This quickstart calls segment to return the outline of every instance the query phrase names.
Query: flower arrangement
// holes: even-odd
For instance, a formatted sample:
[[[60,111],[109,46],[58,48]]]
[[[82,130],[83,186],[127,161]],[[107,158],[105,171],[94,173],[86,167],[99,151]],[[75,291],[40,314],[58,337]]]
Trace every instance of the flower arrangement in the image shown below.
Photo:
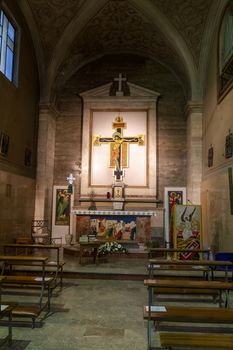
[[[128,250],[125,248],[120,244],[114,241],[110,241],[112,242],[107,242],[102,245],[98,248],[98,255],[105,255],[113,253],[128,253]]]

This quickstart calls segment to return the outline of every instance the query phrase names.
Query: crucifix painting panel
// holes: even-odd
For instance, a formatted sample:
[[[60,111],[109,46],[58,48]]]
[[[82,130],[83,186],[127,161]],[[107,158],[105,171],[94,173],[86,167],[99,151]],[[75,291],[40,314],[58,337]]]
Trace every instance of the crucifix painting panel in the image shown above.
[[[90,150],[90,186],[111,186],[112,182],[123,181],[127,186],[138,187],[148,187],[148,121],[147,110],[124,110],[119,112],[118,110],[91,110],[91,127]]]

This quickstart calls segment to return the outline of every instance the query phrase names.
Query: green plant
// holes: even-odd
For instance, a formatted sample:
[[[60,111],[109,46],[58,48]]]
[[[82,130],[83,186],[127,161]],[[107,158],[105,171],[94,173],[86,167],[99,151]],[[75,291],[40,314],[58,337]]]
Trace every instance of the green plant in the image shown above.
[[[113,253],[128,253],[128,250],[125,248],[120,244],[114,241],[110,242],[107,242],[102,245],[98,248],[98,254],[101,255],[105,255]]]

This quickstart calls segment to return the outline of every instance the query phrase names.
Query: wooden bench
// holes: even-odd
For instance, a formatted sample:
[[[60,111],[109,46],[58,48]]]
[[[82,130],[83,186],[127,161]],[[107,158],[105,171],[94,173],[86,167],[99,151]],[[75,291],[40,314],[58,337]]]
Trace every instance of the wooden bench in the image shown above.
[[[226,293],[225,294],[225,307],[228,307],[229,301],[229,291],[233,290],[233,282],[211,281],[182,280],[166,279],[149,279],[144,281],[144,285],[148,287],[149,305],[153,304],[152,303],[152,289],[155,294],[167,293],[184,294],[189,294],[210,295],[216,298],[217,294],[219,297],[219,306],[222,307],[222,292]]]
[[[163,276],[165,275],[171,277],[185,277],[192,278],[201,277],[206,280],[210,279],[209,278],[209,271],[210,271],[208,266],[204,266],[198,265],[189,266],[185,264],[177,265],[176,264],[172,265],[167,262],[167,264],[149,264],[148,267],[148,273],[150,278],[154,278],[155,271],[156,273],[156,277],[159,275]],[[158,271],[162,271],[162,274],[158,273]]]
[[[4,293],[17,289],[25,290],[35,289],[35,288],[39,289],[39,299],[37,303],[33,302],[34,306],[22,305],[17,305],[12,311],[12,316],[19,316],[28,317],[32,318],[32,329],[35,325],[35,320],[44,309],[50,310],[50,301],[52,293],[54,286],[54,277],[45,277],[45,264],[48,259],[47,257],[31,256],[0,256],[0,260],[4,263],[2,271],[3,275],[6,271],[6,267],[10,267],[10,270],[6,272],[13,273],[12,267],[15,265],[25,265],[30,266],[34,263],[41,267],[41,272],[38,276],[18,275],[19,274],[13,275],[11,274],[2,276],[3,279],[1,284],[3,289]],[[46,300],[44,303],[44,299]]]
[[[4,318],[2,317],[7,317],[7,322],[8,332],[7,336],[2,339],[0,339],[0,348],[3,347],[1,346],[7,342],[10,348],[12,344],[12,311],[16,304],[11,303],[9,304],[1,304],[0,307],[0,319]]]
[[[35,321],[44,309],[45,310],[50,311],[51,299],[53,288],[52,284],[54,279],[51,277],[45,277],[45,278],[33,276],[4,276],[5,278],[2,284],[3,294],[8,295],[10,291],[17,289],[24,290],[26,289],[25,296],[28,296],[27,292],[32,289],[39,288],[39,298],[37,303],[33,302],[33,305],[28,305],[28,303],[19,304],[13,308],[12,313],[12,317],[24,317],[32,319],[32,328],[36,327],[35,326]]]
[[[10,251],[14,251],[17,256],[20,251],[20,250],[24,250],[27,256],[28,251],[31,254],[36,252],[34,251],[40,250],[51,253],[49,252],[55,251],[56,255],[56,257],[53,261],[48,259],[45,265],[45,268],[49,268],[49,271],[54,271],[55,268],[55,276],[56,282],[59,278],[59,283],[61,288],[63,285],[63,268],[65,264],[65,262],[60,260],[60,250],[62,247],[62,245],[54,244],[46,244],[48,245],[42,244],[5,244],[4,247],[4,254],[6,254]],[[36,266],[35,262],[33,266]]]
[[[194,268],[195,266],[199,266],[199,268],[203,267],[207,267],[209,271],[210,272],[213,280],[214,276],[214,268],[217,266],[221,266],[224,268],[225,274],[225,281],[229,280],[228,279],[228,267],[232,267],[233,263],[230,261],[205,260],[168,260],[170,261],[163,259],[149,259],[149,267],[148,265],[149,272],[149,276],[152,277],[154,272],[158,266],[160,267],[161,265],[165,266],[169,269],[170,266],[182,267],[184,268],[190,266]]]
[[[148,306],[144,306],[143,311],[143,315],[144,319],[148,321],[148,350],[152,349],[151,344],[152,343],[151,336],[151,322],[149,321],[154,321],[157,326],[156,328],[159,332],[159,325],[163,322],[171,322],[180,323],[178,322],[187,323],[195,323],[218,324],[232,324],[233,314],[233,309],[214,308],[200,307],[186,307],[166,306],[164,311],[153,311],[155,307],[153,305],[150,309]]]
[[[233,349],[233,335],[206,333],[173,333],[168,332],[164,333],[160,333],[160,340],[161,346],[171,349],[172,347],[191,348],[196,348],[198,347],[211,349]]]
[[[198,254],[200,258],[201,257],[205,254],[208,261],[211,253],[211,249],[188,249],[168,248],[164,247],[156,248],[149,248],[151,247],[147,248],[148,252],[148,255],[149,259],[153,258],[154,255],[158,255],[160,254],[165,255],[165,259],[176,258],[177,258],[177,255],[182,254],[187,254],[187,258],[190,259],[195,253],[195,255]]]

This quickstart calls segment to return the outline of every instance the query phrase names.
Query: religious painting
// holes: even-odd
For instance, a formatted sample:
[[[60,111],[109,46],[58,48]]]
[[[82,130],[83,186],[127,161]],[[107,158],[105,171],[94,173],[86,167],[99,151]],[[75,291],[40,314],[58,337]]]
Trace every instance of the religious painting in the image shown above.
[[[57,189],[56,190],[56,202],[55,221],[55,225],[69,225],[70,223],[70,194],[67,193],[67,189],[63,189],[59,188]]]
[[[124,199],[124,185],[114,185],[116,184],[112,185],[112,198],[115,199],[119,200],[120,199]]]
[[[226,136],[225,145],[225,158],[231,158],[233,153],[233,135],[229,130],[229,134]]]
[[[189,252],[178,254],[178,258],[182,260],[188,260],[193,259],[198,260],[201,258],[200,254],[195,252],[195,250],[202,249],[202,214],[200,205],[180,205],[175,204],[173,210],[173,242],[174,248],[181,249],[192,249],[194,252]]]
[[[97,238],[99,239],[120,240],[124,240],[131,241],[136,239],[136,216],[125,216],[108,215],[104,216],[90,216],[90,227],[94,229],[97,234]]]
[[[8,154],[9,147],[9,143],[10,139],[8,135],[2,132],[0,136],[0,154],[4,156],[7,156]]]
[[[208,167],[212,167],[213,165],[213,158],[214,154],[213,150],[213,146],[211,146],[208,151]]]
[[[31,165],[31,158],[32,152],[31,154],[31,149],[27,147],[25,147],[24,161],[24,165],[30,167]]]
[[[110,186],[116,181],[120,181],[131,187],[148,187],[148,146],[147,142],[148,124],[148,110],[137,110],[131,111],[127,110],[119,112],[118,110],[107,111],[103,110],[92,110],[91,116],[90,161],[89,185],[97,187],[106,186]]]
[[[175,204],[186,204],[186,188],[184,187],[165,187],[164,192],[165,213],[165,240],[166,242],[170,247],[173,243],[173,230],[172,215],[172,211]]]
[[[232,168],[228,168],[228,173],[229,185],[229,189],[230,205],[230,212],[232,216],[233,214],[233,181]]]

